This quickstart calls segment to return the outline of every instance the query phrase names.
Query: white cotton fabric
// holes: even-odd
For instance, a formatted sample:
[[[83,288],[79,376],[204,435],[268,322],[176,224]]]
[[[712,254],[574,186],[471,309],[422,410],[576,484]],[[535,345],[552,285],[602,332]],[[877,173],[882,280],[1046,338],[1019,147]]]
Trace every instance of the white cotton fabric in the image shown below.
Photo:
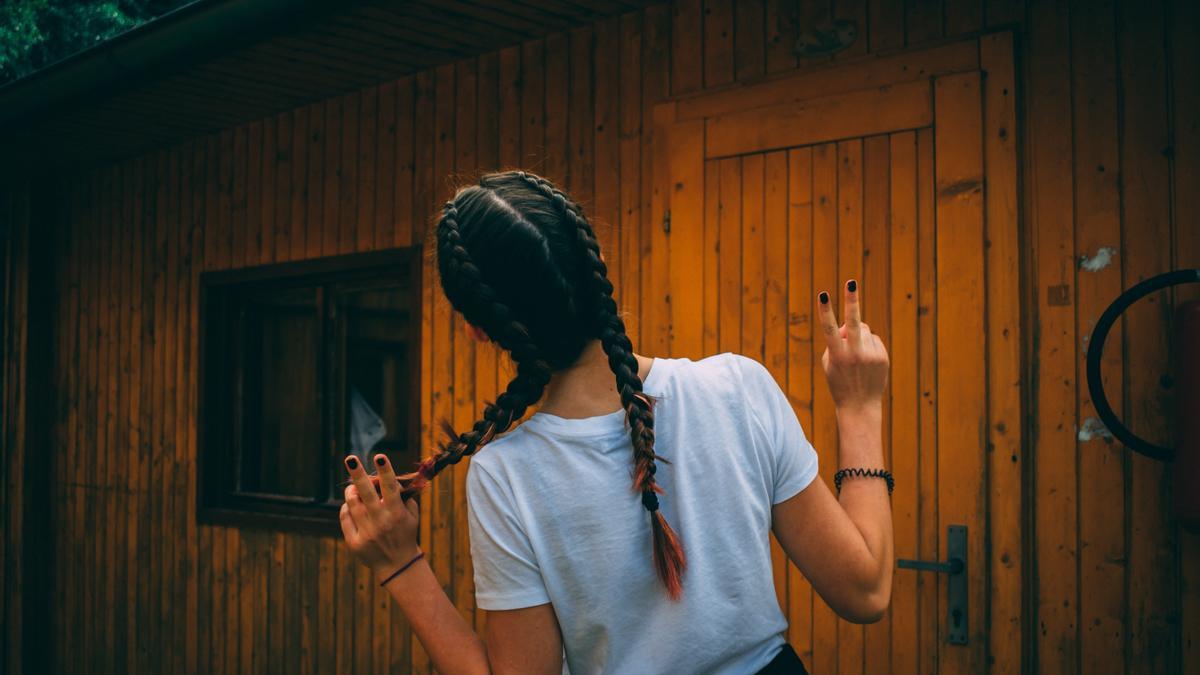
[[[569,671],[578,675],[594,673],[754,673],[769,663],[784,645],[787,624],[776,598],[769,545],[772,506],[804,490],[818,473],[818,459],[783,391],[763,365],[747,357],[728,352],[699,360],[655,358],[643,388],[655,398],[656,452],[671,463],[659,462],[656,477],[666,492],[660,499],[663,515],[680,536],[687,558],[681,601],[670,601],[653,568],[650,517],[631,488],[632,449],[622,410],[591,418],[568,419],[540,412],[483,448],[471,461],[467,478],[469,530],[478,606],[486,610],[517,609],[551,602],[561,628]]]

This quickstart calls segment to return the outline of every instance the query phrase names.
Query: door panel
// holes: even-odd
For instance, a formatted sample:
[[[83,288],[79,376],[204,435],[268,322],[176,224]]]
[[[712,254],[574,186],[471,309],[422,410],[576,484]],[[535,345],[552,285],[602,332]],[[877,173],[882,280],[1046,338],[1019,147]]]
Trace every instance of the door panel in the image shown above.
[[[861,280],[865,320],[889,347],[893,363],[884,421],[885,455],[898,480],[893,505],[897,558],[942,560],[947,525],[967,525],[968,645],[947,644],[947,578],[936,573],[896,570],[892,607],[884,621],[865,627],[839,620],[772,540],[777,597],[789,620],[789,640],[815,672],[975,672],[987,669],[987,507],[988,379],[987,297],[984,228],[984,94],[981,73],[972,70],[829,96],[792,90],[788,103],[741,111],[731,106],[728,93],[714,94],[713,114],[677,120],[680,107],[704,111],[705,102],[670,102],[656,109],[654,211],[662,220],[666,253],[655,258],[667,265],[670,353],[693,358],[733,350],[762,361],[785,390],[821,458],[821,477],[832,485],[837,439],[834,408],[819,364],[825,342],[814,328],[816,292],[827,289],[839,299],[842,280]],[[1015,327],[1016,303],[1005,294],[988,316]],[[1005,174],[999,192],[1015,192],[1015,176]],[[1015,224],[988,235],[1015,238]],[[746,92],[747,102],[777,97]]]

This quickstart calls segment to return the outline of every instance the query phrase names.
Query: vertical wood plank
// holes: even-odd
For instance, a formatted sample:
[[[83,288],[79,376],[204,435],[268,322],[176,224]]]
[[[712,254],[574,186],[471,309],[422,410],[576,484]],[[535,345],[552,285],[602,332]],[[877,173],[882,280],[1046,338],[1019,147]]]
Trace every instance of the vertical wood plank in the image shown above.
[[[392,157],[391,152],[382,152],[383,148],[392,149],[386,128],[380,129],[380,87],[371,87],[361,91],[360,104],[358,115],[359,120],[357,154],[357,235],[351,250],[358,252],[368,251],[374,248],[376,221],[376,194],[379,190],[378,179],[378,164],[384,155]]]
[[[764,291],[766,277],[764,269],[765,244],[764,237],[764,154],[757,153],[744,156],[741,161],[741,281],[739,291],[741,306],[741,343],[738,352],[762,363],[764,359]]]
[[[180,284],[180,252],[182,233],[187,231],[185,227],[181,156],[179,145],[174,145],[167,152],[167,190],[169,211],[166,218],[164,266],[162,280],[164,301],[163,342],[163,380],[161,393],[160,480],[163,492],[162,528],[165,551],[163,557],[163,581],[160,588],[159,620],[163,631],[161,672],[172,673],[179,669],[183,648],[177,640],[176,621],[180,604],[177,593],[182,577],[178,561],[181,529],[178,524],[179,496],[179,470],[177,431],[178,373],[181,360],[179,320],[183,307],[179,292]],[[252,193],[256,200],[261,199],[260,195]]]
[[[621,290],[622,270],[620,211],[620,139],[619,135],[620,75],[620,23],[616,17],[596,23],[594,42],[594,54],[590,57],[594,65],[594,99],[592,128],[593,166],[592,177],[594,206],[590,218],[601,240],[608,277],[615,287],[614,294],[619,311],[623,311]]]
[[[641,350],[640,331],[641,266],[640,261],[641,239],[641,198],[642,80],[641,66],[642,44],[642,14],[630,13],[620,18],[619,91],[620,107],[619,111],[620,211],[621,248],[618,253],[621,260],[617,300],[626,321],[627,332],[634,347]]]
[[[1100,249],[1121,250],[1121,195],[1117,169],[1120,165],[1120,148],[1117,141],[1116,20],[1114,3],[1103,0],[1082,8],[1077,1],[1070,14],[1072,41],[1072,88],[1076,93],[1073,119],[1075,180],[1075,258],[1082,262],[1099,254]],[[1079,645],[1080,669],[1096,674],[1126,662],[1124,647],[1126,559],[1126,534],[1120,525],[1126,517],[1124,478],[1127,449],[1102,435],[1075,438],[1079,458],[1079,583],[1082,591],[1079,598]],[[1117,253],[1115,263],[1094,271],[1083,266],[1075,273],[1076,287],[1075,334],[1081,338],[1081,348],[1076,356],[1075,375],[1084,376],[1087,366],[1087,340],[1098,317],[1121,292],[1121,252]],[[1121,330],[1111,332],[1102,366],[1105,391],[1114,410],[1121,410],[1123,387]],[[1097,416],[1083,379],[1078,388],[1079,424]]]
[[[476,130],[478,167],[483,171],[494,171],[501,165],[499,160],[501,131],[499,127],[501,114],[497,111],[500,95],[500,71],[499,55],[495,52],[480,57],[478,80],[478,98]],[[474,381],[476,410],[480,411],[487,405],[495,401],[499,394],[498,369],[499,351],[493,342],[475,344],[475,366]],[[476,633],[486,636],[486,612],[475,607],[474,616]],[[473,577],[468,581],[472,584],[471,601],[474,607]],[[469,539],[469,532],[463,534]]]
[[[391,197],[392,204],[388,227],[392,232],[390,244],[398,247],[422,244],[416,232],[420,224],[416,222],[413,207],[415,203],[415,129],[416,112],[414,94],[415,78],[408,77],[397,81],[395,111],[395,178],[391,183],[394,187]]]
[[[340,192],[343,182],[340,178],[344,170],[342,152],[342,136],[344,132],[342,99],[332,98],[326,100],[323,106],[324,114],[322,118],[324,128],[321,137],[323,144],[323,168],[319,168],[322,213],[320,218],[310,224],[310,232],[315,230],[321,243],[320,254],[326,256],[335,255],[339,249],[339,215],[341,207]]]
[[[868,52],[869,42],[869,29],[867,0],[834,0],[834,18],[837,20],[852,21],[857,28],[857,37],[850,45],[836,55],[839,59],[864,55]]]
[[[764,0],[740,0],[735,3],[734,28],[734,45],[735,77],[739,82],[760,77],[765,73]]]
[[[1200,33],[1200,7],[1196,3],[1174,0],[1169,6],[1171,91],[1173,103],[1174,180],[1173,205],[1175,253],[1174,269],[1200,268],[1200,197],[1189,187],[1200,181],[1200,126],[1194,113],[1200,103],[1197,94],[1200,89],[1200,43],[1193,37]],[[1197,535],[1186,533],[1180,535],[1180,556],[1178,565],[1181,571],[1180,624],[1181,663],[1187,668],[1200,662],[1200,539]],[[1175,288],[1175,305],[1200,298],[1200,291],[1193,285]],[[1184,347],[1176,343],[1173,347],[1178,350]]]
[[[702,41],[690,37],[702,35],[702,23],[701,0],[673,0],[670,4],[671,17],[670,34],[673,39],[669,40],[670,50],[670,91],[674,96],[702,89],[703,84],[703,60]]]
[[[766,72],[772,73],[794,69],[796,65],[795,45],[798,34],[798,4],[796,0],[766,0],[765,12]]]
[[[912,0],[906,3],[906,41],[908,45],[918,44],[940,38],[943,34],[943,0]]]
[[[1168,27],[1161,3],[1140,5],[1119,2],[1117,18],[1121,106],[1120,149],[1122,184],[1122,286],[1126,288],[1170,268],[1170,161],[1163,150],[1170,147],[1166,51],[1162,39]],[[1131,453],[1128,501],[1129,535],[1127,588],[1129,607],[1127,670],[1137,672],[1175,672],[1180,670],[1177,547],[1177,527],[1171,516],[1170,469],[1166,464]],[[1173,312],[1168,297],[1154,293],[1125,311],[1125,389],[1123,421],[1146,439],[1164,446],[1171,442],[1165,422],[1173,416],[1165,382],[1170,378],[1168,329]]]
[[[734,80],[733,31],[733,0],[703,0],[703,60],[704,72],[703,83],[706,88],[728,84]]]
[[[654,265],[654,255],[663,256],[664,246],[661,219],[657,219],[652,204],[654,185],[653,154],[656,142],[653,129],[653,111],[655,105],[669,94],[671,85],[671,53],[669,49],[671,32],[671,15],[666,5],[656,5],[644,9],[643,18],[641,65],[642,87],[641,92],[642,118],[641,162],[641,247],[638,254],[638,266],[647,273],[641,276],[640,321],[638,348],[645,354],[664,355],[669,353],[669,340],[666,328],[669,312],[663,280],[660,275],[666,272],[664,265]]]
[[[869,20],[869,41],[868,50],[872,53],[884,52],[897,49],[904,45],[904,3],[893,0],[869,0],[868,16]]]
[[[1075,481],[1052,480],[1050,476],[1076,476],[1077,466],[1075,452],[1051,452],[1050,448],[1069,448],[1075,446],[1075,318],[1072,303],[1075,269],[1070,137],[1062,133],[1062,121],[1072,117],[1065,3],[1055,2],[1031,6],[1029,29],[1030,59],[1044,65],[1028,72],[1028,199],[1034,262],[1037,336],[1031,356],[1037,364],[1033,399],[1035,460],[1033,484],[1035,505],[1036,601],[1038,624],[1035,646],[1039,673],[1076,672],[1078,665],[1076,542],[1077,491]]]
[[[359,199],[359,130],[363,122],[362,105],[364,96],[362,92],[354,92],[341,97],[340,103],[341,111],[340,130],[340,156],[337,166],[339,183],[338,190],[336,240],[335,252],[343,254],[354,251],[357,239]]]
[[[433,161],[435,140],[436,90],[432,71],[424,71],[416,76],[414,100],[414,198],[412,206],[413,240],[425,242],[435,199],[434,192]],[[422,346],[421,385],[421,443],[424,448],[431,449],[435,447],[433,416],[433,336],[432,327],[433,305],[437,280],[432,256],[424,254],[422,274],[422,325],[421,342]],[[429,658],[416,636],[412,633],[410,645],[413,672],[426,673],[432,671]],[[432,538],[432,507],[421,508],[421,521],[419,539],[423,546],[428,545]],[[433,504],[429,495],[424,498],[426,504]]]
[[[813,245],[812,148],[799,148],[788,151],[787,236],[787,394],[807,435],[813,435],[813,337]],[[811,665],[813,656],[813,595],[811,585],[794,564],[788,563],[788,640],[804,662]],[[827,463],[827,452],[820,463]]]
[[[954,0],[947,3],[945,7],[944,25],[946,34],[951,36],[967,34],[979,31],[983,26],[983,0]]]
[[[522,102],[521,109],[523,122],[521,132],[521,166],[537,171],[541,165],[547,132],[544,122],[546,110],[545,43],[542,39],[522,44],[520,77]]]
[[[110,417],[108,382],[110,377],[110,363],[109,348],[113,341],[110,323],[114,298],[109,271],[112,267],[112,231],[115,226],[112,202],[114,171],[111,166],[101,170],[100,200],[98,207],[98,239],[92,253],[97,259],[96,282],[98,298],[94,328],[96,344],[93,390],[95,411],[95,423],[91,430],[92,436],[95,478],[87,484],[88,498],[88,534],[91,540],[86,554],[90,560],[100,562],[89,566],[87,577],[89,588],[84,589],[86,629],[83,648],[87,661],[85,671],[98,670],[104,657],[105,624],[96,620],[105,607],[105,565],[108,536],[104,536],[108,523],[106,509],[108,498],[107,481],[108,464],[113,452],[109,435]]]
[[[521,162],[521,153],[523,84],[521,60],[522,54],[522,47],[510,47],[499,51],[499,125],[499,168],[505,169],[519,166]]]
[[[567,124],[569,149],[566,186],[574,200],[583,207],[586,217],[594,216],[594,172],[595,153],[593,65],[594,33],[590,26],[572,30],[569,35],[570,69],[568,92],[569,109]],[[602,250],[607,250],[609,232],[600,226],[596,231]]]
[[[993,28],[1018,23],[1025,20],[1025,0],[985,0],[984,18],[987,28]]]
[[[864,215],[863,274],[859,293],[863,319],[886,346],[892,344],[890,327],[891,313],[890,225],[889,220],[890,198],[890,142],[887,135],[868,137],[864,142],[864,182],[863,211]],[[879,622],[864,627],[864,668],[867,673],[892,672],[891,615],[889,611]],[[882,442],[885,464],[894,469],[895,463],[891,438],[891,428],[894,418],[890,404],[892,395],[890,380],[883,399]]]
[[[838,153],[836,144],[823,144],[812,147],[812,291],[829,293],[831,303],[838,303],[840,285],[839,281],[838,172]],[[838,672],[839,639],[838,620],[832,609],[818,595],[812,594],[812,646],[811,669],[815,672]],[[813,404],[812,442],[824,458],[836,458],[838,454],[835,409],[828,387],[814,375],[812,384]],[[825,348],[823,340],[812,339],[811,369],[816,372]],[[821,461],[820,466],[821,479],[832,486],[832,478],[838,467],[836,461]]]
[[[378,94],[375,144],[377,149],[373,213],[375,221],[369,225],[371,248],[390,248],[395,237],[395,206],[404,187],[397,178],[397,163],[401,161],[398,149],[400,142],[399,136],[400,119],[412,120],[408,110],[401,109],[399,118],[397,112],[397,89],[402,86],[401,81],[392,81],[380,85]]]
[[[1024,460],[1023,390],[1021,272],[1022,268],[1021,241],[1018,218],[1016,123],[1016,76],[1011,32],[981,37],[981,64],[987,75],[984,81],[984,143],[986,190],[987,348],[988,369],[989,527],[989,599],[990,603],[989,652],[994,673],[1020,673],[1027,648],[1026,627],[1022,625],[1024,585],[1022,562],[1025,558],[1023,466]]]
[[[787,286],[781,273],[786,274],[788,249],[788,163],[786,150],[766,154],[764,166],[762,233],[763,251],[763,362],[785,392],[788,385],[787,366],[787,327],[788,309]],[[773,534],[770,538],[774,578],[778,601],[786,617],[790,602],[788,569],[789,559]]]
[[[191,144],[191,179],[189,185],[192,202],[192,216],[188,233],[189,239],[188,296],[193,306],[187,317],[188,331],[188,362],[184,369],[191,375],[187,387],[187,406],[185,434],[186,448],[185,476],[187,501],[182,513],[186,520],[184,531],[187,539],[187,596],[185,604],[186,620],[182,622],[185,627],[185,662],[187,671],[200,671],[201,650],[207,647],[199,639],[201,621],[207,616],[201,585],[208,583],[202,569],[208,552],[200,549],[200,528],[196,521],[197,481],[196,468],[197,446],[196,411],[198,399],[199,340],[195,338],[199,333],[199,293],[198,274],[204,267],[204,245],[206,214],[209,204],[206,198],[208,169],[207,142],[202,137]]]
[[[918,501],[918,559],[940,560],[941,522],[938,509],[939,451],[937,432],[939,392],[937,385],[938,309],[936,300],[937,284],[935,182],[934,173],[934,132],[930,129],[917,131],[917,159],[918,305],[917,322],[919,358],[918,385],[920,393],[918,459],[919,476]],[[939,652],[941,615],[938,610],[938,579],[936,574],[919,573],[917,577],[918,625],[920,673],[940,672]]]
[[[918,559],[918,489],[920,477],[918,452],[920,392],[918,385],[919,350],[918,345],[917,163],[916,133],[902,132],[890,136],[890,159],[888,223],[890,227],[890,340],[887,344],[891,357],[890,411],[891,415],[891,469],[896,476],[906,476],[907,480],[898,480],[893,497],[893,521],[896,558]],[[898,570],[894,573],[891,614],[891,670],[897,673],[917,673],[919,669],[918,573]]]
[[[139,563],[142,567],[142,578],[138,601],[138,631],[140,639],[136,663],[148,670],[158,670],[159,623],[155,607],[161,568],[158,554],[161,535],[159,519],[161,508],[156,476],[158,468],[156,455],[158,434],[157,421],[160,408],[155,401],[161,374],[160,360],[161,338],[159,327],[163,319],[162,299],[157,292],[161,279],[161,237],[165,228],[164,217],[165,212],[164,175],[160,151],[147,156],[145,183],[143,253],[146,257],[143,286],[142,363],[142,380],[140,384],[140,423],[142,434],[139,452],[141,457],[139,482],[143,497],[139,527]],[[232,179],[237,170],[232,161],[222,175],[227,181],[222,190],[231,209],[224,215],[230,225],[233,204]],[[231,132],[228,136],[231,159],[237,135]],[[229,654],[236,658],[236,631],[232,628],[228,634],[234,636],[233,647]],[[227,666],[237,663],[231,659],[226,662]],[[231,626],[236,622],[231,620],[224,625]]]
[[[720,325],[718,335],[719,350],[740,352],[742,348],[742,327],[743,323],[742,302],[742,185],[742,162],[740,158],[719,159],[719,204],[718,208],[720,260],[718,267],[720,311]]]
[[[197,568],[198,616],[197,658],[198,670],[207,671],[217,667],[213,655],[213,636],[215,621],[214,591],[213,526],[200,525]],[[205,140],[205,174],[203,188],[203,197],[205,205],[204,232],[204,246],[201,252],[202,265],[200,269],[205,272],[213,267],[216,250],[216,233],[217,193],[219,189],[219,142],[217,134],[210,134]],[[138,310],[140,296],[135,293],[132,298],[135,327],[140,321]],[[131,347],[131,354],[138,354],[136,341],[140,334],[134,329],[131,333],[131,340],[136,342]],[[134,357],[132,364],[131,382],[137,382],[136,371],[140,362]],[[132,274],[133,279],[138,280],[140,275],[135,267]],[[135,266],[141,257],[134,252]],[[130,530],[132,536],[135,524],[131,519]],[[130,463],[133,464],[134,453],[130,452]],[[131,449],[135,445],[131,430]],[[131,422],[136,413],[131,409]],[[135,221],[134,231],[138,233],[138,226]],[[136,398],[130,404],[136,408]],[[135,635],[136,631],[130,630],[129,636]]]
[[[977,338],[985,331],[984,307],[977,300],[986,293],[983,269],[983,150],[980,77],[976,72],[939,78],[935,83],[937,223],[938,336],[939,340],[937,385],[941,402],[937,445],[957,450],[939,454],[939,484],[939,519],[948,524],[966,524],[970,531],[985,532],[986,492],[986,353],[984,343]],[[967,647],[943,648],[941,662],[946,669],[965,670],[984,661],[987,641],[985,620],[986,588],[985,536],[967,537],[968,568],[981,573],[968,576],[969,628]],[[939,592],[939,607],[944,606]]]
[[[705,160],[704,165],[704,211],[702,265],[703,287],[703,309],[702,348],[704,354],[714,354],[719,352],[718,344],[720,321],[719,317],[720,305],[719,263],[720,257],[719,242],[720,220],[720,160]]]
[[[310,167],[310,151],[313,145],[309,137],[310,117],[313,105],[299,107],[293,111],[291,149],[290,196],[288,230],[287,260],[297,260],[302,258],[307,247],[307,233],[308,203],[313,197],[309,175]],[[281,257],[284,249],[279,249]]]
[[[862,280],[864,233],[864,219],[863,206],[864,190],[863,143],[860,138],[837,143],[837,181],[838,283],[830,289],[831,302],[836,302],[844,296],[844,285],[850,279]],[[837,623],[838,641],[838,673],[862,673],[864,666],[864,627],[839,619]],[[844,320],[845,311],[843,306],[838,316]]]
[[[474,586],[469,549],[469,539],[466,524],[466,476],[469,460],[454,466],[443,480],[452,480],[454,493],[453,548],[453,600],[460,613],[469,624],[474,622]],[[459,176],[469,176],[477,169],[477,120],[476,116],[478,87],[477,61],[467,60],[457,63],[455,73],[456,100],[455,104],[454,159],[454,173]],[[470,428],[478,417],[475,386],[476,359],[476,342],[467,336],[465,320],[456,311],[452,318],[452,329],[454,333],[453,393],[455,429],[464,430]],[[448,190],[447,198],[454,194]]]
[[[569,168],[571,164],[569,130],[576,104],[571,98],[576,94],[574,78],[571,69],[574,65],[568,33],[560,32],[546,37],[544,62],[545,74],[545,113],[542,126],[545,142],[539,148],[535,162],[530,168],[546,177],[569,193]]]
[[[669,248],[671,354],[677,357],[702,358],[704,302],[703,267],[695,263],[704,255],[704,192],[703,125],[701,120],[691,120],[674,125],[669,132],[669,175],[665,177],[671,221],[670,232],[666,237]],[[761,191],[758,208],[761,220]]]
[[[455,386],[446,386],[445,383],[454,382],[454,351],[461,346],[462,337],[454,332],[452,309],[443,293],[434,291],[431,336],[431,345],[433,349],[432,380],[434,387],[432,398],[433,421],[452,420],[455,412]],[[454,166],[455,130],[455,69],[453,63],[435,69],[436,89],[435,142],[433,152],[434,206],[438,207],[451,196],[446,179]],[[455,486],[450,476],[432,482],[427,496],[431,511],[430,552],[432,567],[448,596],[453,597],[453,551],[452,526],[455,516],[454,502]]]

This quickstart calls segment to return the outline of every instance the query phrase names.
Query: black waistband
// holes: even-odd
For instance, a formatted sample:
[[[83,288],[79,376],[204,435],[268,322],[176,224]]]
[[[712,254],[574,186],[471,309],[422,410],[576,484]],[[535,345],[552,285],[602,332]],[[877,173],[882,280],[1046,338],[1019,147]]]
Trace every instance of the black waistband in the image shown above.
[[[804,667],[803,663],[790,644],[785,643],[778,655],[766,666],[755,675],[808,675],[808,671]]]

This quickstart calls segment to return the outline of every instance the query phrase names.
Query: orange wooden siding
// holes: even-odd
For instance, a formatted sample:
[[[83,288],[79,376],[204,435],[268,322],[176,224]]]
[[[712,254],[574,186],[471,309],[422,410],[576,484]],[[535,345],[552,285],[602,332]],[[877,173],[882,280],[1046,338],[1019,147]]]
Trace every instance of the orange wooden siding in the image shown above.
[[[54,592],[22,587],[23,513],[24,466],[47,459],[24,453],[30,228],[44,226],[28,183],[0,187],[4,306],[0,574],[5,634],[2,671],[19,673],[24,603],[52,602],[54,672],[428,672],[428,661],[397,610],[336,540],[196,524],[197,276],[206,271],[421,243],[455,180],[481,169],[521,165],[567,186],[595,221],[634,343],[641,353],[669,355],[676,332],[698,355],[733,349],[763,359],[788,393],[816,445],[832,443],[831,405],[818,368],[821,347],[804,318],[811,295],[853,272],[864,281],[872,324],[894,348],[918,358],[893,362],[889,449],[919,463],[894,466],[897,550],[935,556],[939,533],[923,517],[939,498],[937,472],[963,470],[932,418],[958,390],[924,366],[943,356],[926,337],[963,318],[922,312],[962,265],[987,263],[988,282],[959,291],[1023,297],[1020,326],[993,300],[970,317],[982,341],[952,354],[975,378],[1020,367],[1022,382],[987,380],[989,418],[987,463],[962,484],[996,505],[1023,490],[1026,513],[994,517],[984,551],[990,569],[988,662],[995,673],[1195,672],[1200,659],[1200,538],[1180,532],[1169,513],[1169,470],[1099,436],[1083,441],[1077,431],[1094,415],[1082,375],[1087,338],[1095,319],[1120,290],[1161,270],[1200,266],[1199,9],[1184,0],[1069,2],[1002,0],[675,1],[323,101],[64,178],[55,205],[66,219],[55,228],[53,495]],[[651,113],[663,98],[741,85],[802,70],[820,78],[829,66],[946,42],[931,58],[948,58],[954,37],[1014,28],[1018,69],[981,78],[987,101],[1016,96],[1018,117],[998,122],[1004,108],[985,110],[985,128],[1001,128],[973,158],[991,176],[1020,174],[1020,195],[986,204],[985,223],[1020,213],[1018,250],[981,243],[978,260],[949,263],[938,257],[937,204],[928,158],[942,158],[929,130],[707,162],[702,180],[721,187],[693,206],[705,225],[694,270],[675,265],[653,207]],[[776,574],[792,642],[817,672],[933,672],[949,667],[923,646],[940,627],[916,608],[939,603],[936,586],[898,572],[890,619],[865,629],[839,625],[792,567]],[[423,309],[422,430],[431,448],[441,417],[464,427],[507,380],[505,360],[468,340],[438,289],[427,257]],[[1200,290],[1185,288],[1137,304],[1108,342],[1104,370],[1109,397],[1139,434],[1168,440],[1169,309]],[[477,626],[465,521],[464,462],[437,481],[424,503],[423,540],[453,602]],[[796,59],[791,50],[801,26],[843,17],[860,21],[856,45],[833,58]],[[860,241],[830,239],[844,198],[843,178],[859,186]],[[703,289],[685,312],[664,290],[694,274]],[[780,257],[811,268],[811,277],[772,278]],[[1113,263],[1095,271],[1079,267],[1103,248],[1114,249]],[[984,34],[978,58],[1009,47]]]

